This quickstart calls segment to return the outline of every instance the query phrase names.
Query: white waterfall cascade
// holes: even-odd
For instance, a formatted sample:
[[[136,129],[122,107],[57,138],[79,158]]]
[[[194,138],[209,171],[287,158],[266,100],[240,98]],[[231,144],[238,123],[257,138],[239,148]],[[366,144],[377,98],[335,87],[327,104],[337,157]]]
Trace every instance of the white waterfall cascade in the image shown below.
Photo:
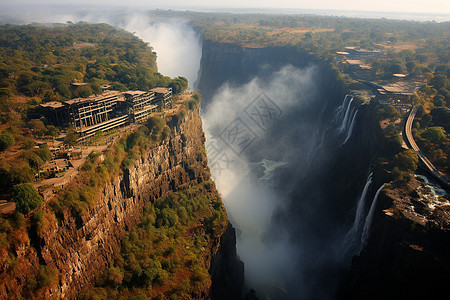
[[[377,191],[373,200],[369,211],[367,215],[362,233],[361,240],[361,250],[367,242],[368,236],[369,238],[370,229],[375,211],[379,194],[384,187],[385,187],[386,183],[384,183]]]
[[[349,101],[345,110],[345,114],[340,127],[339,126],[339,131],[340,133],[344,133],[347,130],[349,122],[350,119],[354,109],[353,109],[352,105],[351,105],[353,101],[353,97],[351,97]]]
[[[336,109],[336,113],[332,123],[336,124],[342,122],[342,120],[346,111],[347,107],[349,102],[352,97],[350,95],[346,95],[344,98],[343,103]]]
[[[342,144],[341,145],[341,146],[347,143],[347,142],[350,138],[352,135],[355,124],[355,120],[358,113],[358,110],[356,110],[356,111],[353,115],[353,117],[351,121],[351,124],[348,131],[347,132],[346,138]]]
[[[373,173],[371,172],[368,177],[365,185],[357,203],[355,218],[352,226],[345,237],[342,247],[342,254],[345,256],[352,257],[360,249],[361,235],[363,228],[362,228],[367,209],[367,198],[370,187],[373,182]]]
[[[355,124],[356,116],[358,112],[358,109],[352,105],[353,100],[354,100],[352,96],[346,95],[342,104],[337,108],[335,116],[332,122],[337,125],[340,124],[337,128],[338,133],[346,137],[341,145],[341,146],[346,143],[350,138],[353,132]]]

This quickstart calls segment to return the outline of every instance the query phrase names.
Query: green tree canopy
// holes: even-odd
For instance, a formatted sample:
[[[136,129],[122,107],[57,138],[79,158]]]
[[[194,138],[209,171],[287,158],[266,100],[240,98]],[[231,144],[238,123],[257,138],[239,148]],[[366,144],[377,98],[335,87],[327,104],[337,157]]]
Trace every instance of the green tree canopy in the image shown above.
[[[178,77],[173,79],[171,83],[169,83],[168,87],[172,88],[172,92],[175,94],[179,94],[186,90],[188,86],[188,80],[184,77],[180,76]]]
[[[18,184],[13,187],[12,192],[13,198],[16,203],[16,210],[21,213],[26,214],[28,213],[37,207],[40,206],[43,200],[36,189],[32,185],[27,183]]]
[[[446,141],[447,140],[446,133],[443,127],[437,126],[433,126],[435,127],[431,127],[427,128],[423,133],[422,131],[421,137],[426,139],[430,142],[434,144],[438,144]]]
[[[5,131],[0,133],[0,151],[2,151],[11,146],[14,145],[15,141],[14,137],[8,132]]]
[[[69,131],[64,139],[64,143],[70,146],[75,146],[78,142],[78,134],[73,130],[69,130]]]
[[[414,171],[417,169],[418,157],[414,150],[410,149],[408,149],[398,153],[395,157],[395,162],[396,164],[399,168],[400,169],[404,171]]]
[[[47,129],[43,122],[39,119],[33,119],[28,122],[28,123],[31,128],[32,128],[36,135],[43,135],[47,133]]]

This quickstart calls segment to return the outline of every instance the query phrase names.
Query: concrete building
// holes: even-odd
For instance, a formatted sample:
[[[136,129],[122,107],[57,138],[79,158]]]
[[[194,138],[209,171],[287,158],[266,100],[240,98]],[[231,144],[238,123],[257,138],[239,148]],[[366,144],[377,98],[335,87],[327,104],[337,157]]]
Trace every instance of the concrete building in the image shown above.
[[[49,122],[59,126],[72,125],[79,135],[81,140],[85,139],[92,136],[98,131],[107,131],[133,123],[141,123],[146,121],[152,112],[166,107],[171,105],[172,91],[170,88],[155,88],[149,91],[131,91],[123,92],[107,90],[100,95],[92,96],[85,98],[77,98],[61,102],[54,101],[45,103],[40,105],[43,114]]]
[[[156,100],[155,92],[151,91],[146,92],[140,91],[129,91],[124,93],[125,98],[129,108],[129,118],[131,123],[141,123],[147,120],[151,112],[154,112],[158,107]]]

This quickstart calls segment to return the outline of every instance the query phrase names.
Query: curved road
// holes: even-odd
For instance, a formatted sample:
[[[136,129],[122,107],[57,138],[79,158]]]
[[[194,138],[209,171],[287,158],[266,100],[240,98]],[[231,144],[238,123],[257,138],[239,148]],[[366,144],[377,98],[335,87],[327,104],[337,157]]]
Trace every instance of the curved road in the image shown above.
[[[416,114],[419,107],[413,107],[410,112],[405,124],[405,132],[407,141],[409,145],[417,154],[420,160],[429,173],[431,174],[448,188],[450,186],[448,181],[446,177],[442,175],[420,150],[415,141],[412,134],[412,125]]]

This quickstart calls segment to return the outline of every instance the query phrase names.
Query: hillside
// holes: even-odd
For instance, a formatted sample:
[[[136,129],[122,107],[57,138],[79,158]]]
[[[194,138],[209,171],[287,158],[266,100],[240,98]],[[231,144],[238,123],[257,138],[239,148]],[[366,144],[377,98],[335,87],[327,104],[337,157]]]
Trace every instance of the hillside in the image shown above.
[[[239,296],[244,268],[236,257],[234,229],[229,222],[220,197],[209,175],[199,108],[200,95],[191,93],[180,94],[188,85],[183,77],[172,79],[159,74],[156,69],[156,55],[148,45],[130,33],[104,24],[94,25],[81,23],[67,24],[14,26],[10,25],[1,26],[1,105],[0,193],[2,200],[15,201],[15,207],[0,217],[0,299],[75,298],[114,293],[117,297],[175,295],[196,298],[208,297],[213,294]],[[141,95],[152,101],[138,106],[130,99],[132,107],[125,110],[128,123],[108,132],[99,131],[88,139],[82,139],[74,122],[56,124],[42,115],[42,107],[70,107],[74,103],[89,103],[112,95],[125,95],[120,91],[128,91],[127,97],[134,99]],[[44,164],[59,160],[69,161],[70,166],[49,179],[41,172]],[[158,91],[168,96],[156,105]],[[143,110],[145,119],[130,120]],[[126,100],[114,98],[114,105],[124,104]],[[229,278],[225,284],[216,278]],[[96,282],[99,288],[91,290]]]

